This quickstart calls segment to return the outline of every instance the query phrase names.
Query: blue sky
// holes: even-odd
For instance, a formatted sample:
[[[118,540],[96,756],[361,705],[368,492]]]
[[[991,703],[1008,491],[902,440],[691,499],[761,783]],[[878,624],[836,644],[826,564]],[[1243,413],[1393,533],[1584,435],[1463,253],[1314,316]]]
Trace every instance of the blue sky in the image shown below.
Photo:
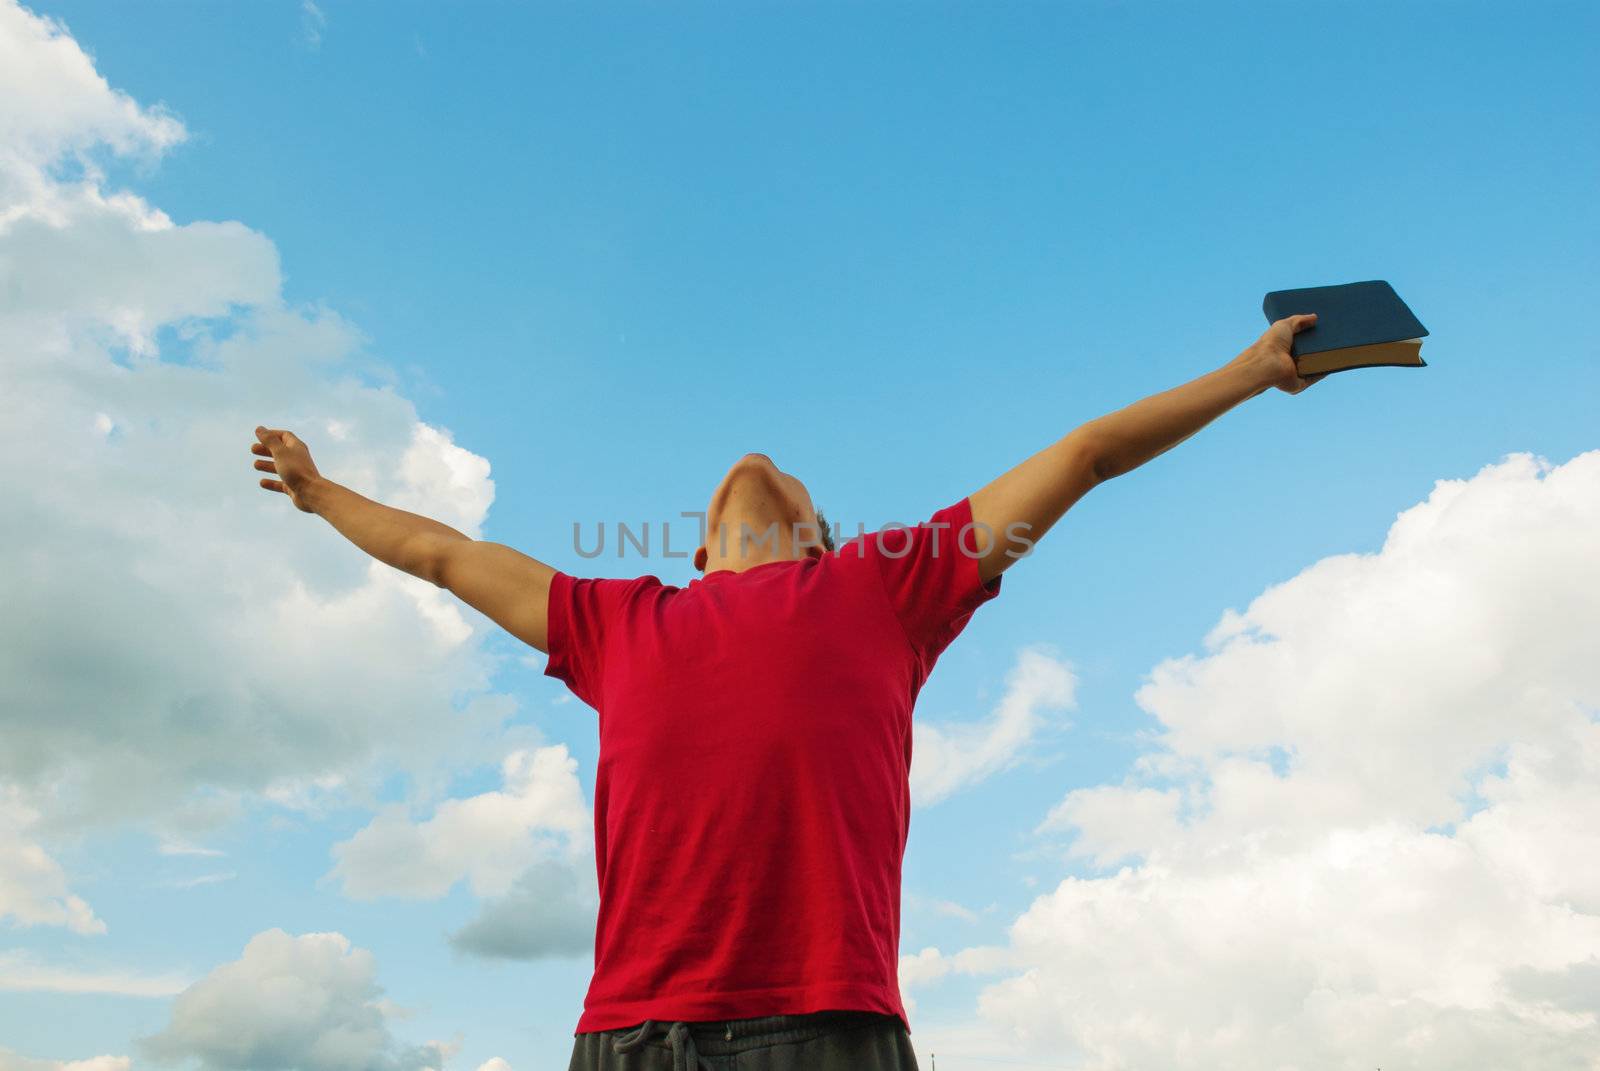
[[[943,658],[917,709],[927,722],[985,725],[1022,650],[1040,645],[1073,676],[1071,709],[1045,710],[1005,762],[914,813],[906,864],[902,953],[1007,946],[1009,925],[1064,879],[1115,874],[1035,828],[1071,790],[1124,785],[1165,724],[1135,698],[1164,660],[1198,657],[1214,624],[1329,556],[1378,554],[1398,514],[1518,452],[1561,465],[1595,448],[1600,382],[1593,328],[1600,166],[1593,5],[1353,4],[462,6],[326,2],[313,16],[299,4],[38,3],[30,10],[59,20],[113,89],[180,119],[188,138],[158,153],[99,156],[105,189],[127,189],[178,224],[235,220],[276,247],[278,297],[224,296],[227,313],[172,318],[153,334],[164,363],[192,361],[186,323],[221,341],[254,302],[318,323],[321,308],[360,334],[327,369],[281,378],[315,387],[343,369],[410,402],[418,419],[489,464],[494,487],[480,532],[574,572],[689,578],[684,561],[583,560],[572,551],[572,523],[656,522],[702,506],[726,466],[747,449],[768,452],[847,528],[923,518],[1082,422],[1217,368],[1261,333],[1266,290],[1387,278],[1429,328],[1425,370],[1377,369],[1334,376],[1295,398],[1272,391],[1080,502]],[[39,963],[192,980],[237,957],[257,932],[337,932],[373,954],[387,998],[416,1011],[389,1027],[404,1040],[462,1038],[448,1066],[472,1069],[497,1056],[519,1070],[564,1062],[589,973],[585,956],[489,963],[453,952],[446,939],[484,900],[459,881],[442,897],[355,899],[329,878],[331,852],[412,789],[389,767],[376,773],[379,795],[295,808],[256,790],[195,842],[223,855],[161,855],[170,815],[85,823],[51,820],[53,795],[13,769],[43,815],[35,837],[106,926],[103,936],[0,919],[0,947]],[[0,993],[0,1048],[51,1061],[132,1052],[132,1038],[168,1027],[171,997],[24,987]],[[598,747],[592,710],[568,701],[513,641],[474,618],[488,676],[470,687],[508,704],[504,741],[567,745],[587,798]],[[245,449],[253,422],[312,429],[342,416],[332,390],[252,394],[273,363],[226,395],[238,410],[236,484],[253,485]],[[360,561],[322,523],[220,485],[267,541],[290,529],[330,588],[360,579]],[[915,991],[914,1037],[959,1039],[990,977],[958,973]],[[417,812],[500,785],[492,741]],[[1086,1039],[1071,1033],[1012,1054],[1037,1066],[1090,1066]],[[1478,777],[1521,739],[1511,720],[1462,760]],[[1447,722],[1395,739],[1406,769]],[[1,250],[0,272],[28,272],[26,249]],[[211,262],[199,258],[172,285],[200,287]],[[1140,1050],[1110,1048],[1105,1066],[1139,1066]]]

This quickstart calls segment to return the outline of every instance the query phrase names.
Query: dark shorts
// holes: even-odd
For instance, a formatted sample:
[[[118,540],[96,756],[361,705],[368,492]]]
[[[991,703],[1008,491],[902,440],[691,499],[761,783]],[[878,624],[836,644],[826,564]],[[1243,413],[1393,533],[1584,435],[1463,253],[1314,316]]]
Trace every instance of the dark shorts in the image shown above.
[[[840,1010],[709,1022],[649,1021],[638,1026],[576,1035],[568,1071],[919,1071],[906,1028],[896,1016],[877,1012]]]

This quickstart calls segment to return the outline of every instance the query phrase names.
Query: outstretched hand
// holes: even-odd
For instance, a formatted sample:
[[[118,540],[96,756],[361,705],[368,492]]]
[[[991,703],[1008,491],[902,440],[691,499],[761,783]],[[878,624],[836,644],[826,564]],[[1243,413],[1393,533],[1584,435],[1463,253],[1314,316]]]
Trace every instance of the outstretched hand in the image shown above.
[[[290,431],[259,426],[254,430],[258,441],[251,444],[251,452],[271,460],[255,460],[254,469],[276,475],[276,479],[263,478],[258,481],[262,488],[286,494],[296,507],[305,512],[314,512],[307,501],[309,488],[320,476],[306,444]]]
[[[1261,391],[1273,386],[1289,394],[1298,394],[1328,373],[1301,376],[1291,349],[1294,336],[1299,332],[1315,325],[1317,314],[1301,314],[1283,318],[1271,324],[1264,334],[1241,355],[1261,376]]]

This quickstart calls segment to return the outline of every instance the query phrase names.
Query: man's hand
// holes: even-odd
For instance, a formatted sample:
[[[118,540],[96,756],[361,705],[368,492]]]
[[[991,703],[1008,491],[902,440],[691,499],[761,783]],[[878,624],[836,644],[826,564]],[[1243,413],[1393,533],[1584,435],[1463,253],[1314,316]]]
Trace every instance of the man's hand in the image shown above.
[[[1287,317],[1272,323],[1263,335],[1235,359],[1259,378],[1258,394],[1273,386],[1291,395],[1300,393],[1328,373],[1301,376],[1291,350],[1294,336],[1300,331],[1313,326],[1317,318],[1316,314],[1301,314]]]
[[[286,494],[297,508],[305,512],[315,512],[309,502],[309,492],[313,484],[321,478],[306,444],[289,431],[258,426],[255,431],[258,441],[250,446],[252,453],[271,460],[255,460],[254,469],[276,475],[277,479],[262,478],[258,482],[262,488]]]

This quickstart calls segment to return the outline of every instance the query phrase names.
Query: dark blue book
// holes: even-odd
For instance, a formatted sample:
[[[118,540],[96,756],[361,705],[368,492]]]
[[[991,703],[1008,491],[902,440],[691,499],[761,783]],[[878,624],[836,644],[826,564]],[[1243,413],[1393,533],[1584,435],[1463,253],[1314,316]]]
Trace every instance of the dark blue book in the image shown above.
[[[1266,294],[1262,307],[1269,323],[1297,314],[1317,313],[1316,325],[1296,334],[1291,349],[1301,375],[1324,374],[1355,368],[1381,366],[1427,367],[1420,355],[1422,338],[1429,333],[1387,281],[1375,280],[1336,285],[1276,291]]]

